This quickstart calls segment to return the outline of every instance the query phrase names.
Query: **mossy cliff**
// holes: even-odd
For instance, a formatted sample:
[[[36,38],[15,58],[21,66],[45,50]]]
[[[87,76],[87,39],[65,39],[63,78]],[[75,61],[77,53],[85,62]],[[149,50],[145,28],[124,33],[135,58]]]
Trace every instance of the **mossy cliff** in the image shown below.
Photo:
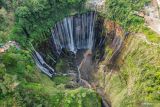
[[[112,107],[126,107],[130,106],[137,107],[145,107],[147,106],[152,107],[156,107],[160,106],[159,101],[160,95],[158,94],[160,90],[160,86],[159,88],[160,82],[159,78],[160,66],[160,55],[159,57],[160,49],[160,45],[156,42],[158,41],[153,42],[153,38],[156,40],[158,33],[156,36],[152,36],[151,40],[146,37],[147,36],[142,33],[134,33],[126,34],[121,28],[121,27],[114,23],[109,21],[108,24],[105,24],[108,38],[109,39],[106,48],[106,55],[104,61],[102,61],[99,65],[99,69],[95,77],[96,77],[99,82],[98,87],[101,87],[106,94],[106,98]],[[122,39],[122,43],[118,41]],[[143,29],[141,32],[144,31]],[[116,43],[115,41],[116,38]],[[117,44],[119,45],[114,45]]]

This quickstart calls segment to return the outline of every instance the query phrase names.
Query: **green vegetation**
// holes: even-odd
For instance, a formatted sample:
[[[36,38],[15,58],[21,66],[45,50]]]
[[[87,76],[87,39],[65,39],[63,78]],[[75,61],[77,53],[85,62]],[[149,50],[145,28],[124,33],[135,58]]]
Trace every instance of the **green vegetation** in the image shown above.
[[[149,28],[145,26],[143,26],[140,31],[140,32],[144,33],[148,40],[152,42],[157,43],[159,44],[160,42],[160,35],[155,32]]]
[[[78,85],[73,87],[71,86],[76,84],[71,84],[73,78],[66,76],[57,76],[53,78],[49,78],[43,74],[37,69],[29,51],[28,52],[29,47],[28,43],[31,42],[35,47],[47,39],[51,34],[51,30],[55,23],[61,20],[65,17],[79,13],[85,12],[84,4],[86,0],[0,0],[0,46],[9,40],[14,40],[18,42],[22,48],[19,50],[12,47],[4,53],[0,53],[0,106],[5,107],[80,107],[101,107],[99,96],[92,90],[79,87]],[[160,47],[156,45],[146,43],[135,36],[127,48],[123,50],[124,58],[119,68],[121,72],[104,72],[106,73],[99,72],[98,79],[100,87],[104,87],[106,93],[113,107],[147,107],[145,106],[154,107],[160,107],[160,59],[159,55],[160,51]],[[107,11],[105,15],[107,20],[111,20],[122,26],[125,31],[134,32],[140,32],[146,35],[147,39],[152,42],[157,44],[160,40],[160,36],[144,25],[144,19],[136,15],[138,11],[142,9],[144,5],[151,0],[106,0],[106,9]],[[56,65],[56,70],[60,72],[65,72],[67,66],[65,60],[60,60]],[[108,54],[105,61],[99,66],[104,66],[114,51],[108,47],[111,47],[106,45]],[[100,67],[99,71],[104,71]]]
[[[101,65],[107,64],[108,59],[111,57],[112,53],[113,50],[108,47],[106,49],[109,54],[107,56],[102,64],[100,64],[99,75],[98,74],[99,85],[104,88],[105,92],[110,94],[107,95],[108,100],[110,100],[112,106],[115,107],[159,107],[160,105],[160,93],[159,95],[160,89],[160,75],[159,77],[160,69],[160,62],[159,58],[160,48],[157,44],[159,44],[160,42],[160,35],[159,35],[155,32],[146,26],[144,24],[144,19],[136,15],[136,14],[139,10],[143,8],[144,4],[148,2],[150,0],[138,0],[140,1],[132,0],[107,0],[106,4],[107,6],[107,13],[106,15],[109,20],[112,20],[121,25],[125,31],[136,32],[144,34],[149,42],[154,43],[152,44],[148,43],[144,40],[138,36],[134,35],[132,36],[132,40],[125,44],[125,49],[122,49],[120,57],[122,58],[120,62],[119,67],[120,71],[118,72],[117,72],[113,70],[112,73],[108,70],[107,71],[109,72],[103,72],[103,65],[101,68]]]
[[[1,21],[0,28],[0,43],[5,42],[9,39],[9,35],[10,35],[12,31],[11,30],[13,26],[13,21],[14,17],[13,19],[13,13],[9,13],[3,8],[1,9],[0,10],[0,23]]]
[[[61,73],[65,72],[67,71],[65,70],[68,70],[63,68],[68,68],[67,62],[63,59],[61,59],[57,62],[56,66],[57,67],[55,67],[58,72],[63,72]]]
[[[143,107],[147,107],[145,106],[152,107],[159,107],[160,105],[160,93],[159,95],[160,87],[160,75],[159,77],[160,71],[160,58],[159,60],[160,47],[156,45],[147,44],[147,43],[135,35],[134,38],[132,35],[132,39],[125,49],[122,52],[123,63],[120,64],[120,71],[118,72],[113,72],[115,71],[111,72],[113,73],[107,72],[103,75],[101,71],[99,74],[100,86],[104,87],[106,91],[106,93],[111,93],[108,95],[109,100],[111,100],[112,106],[115,107]]]
[[[25,1],[19,0],[10,0],[12,1],[1,0],[0,7],[1,7],[0,12],[0,21],[2,22],[0,28],[0,40],[1,42],[5,42],[6,37],[12,40],[15,40],[19,42],[22,46],[26,47],[27,43],[28,45],[28,40],[34,44],[34,46],[36,46],[43,41],[45,41],[51,34],[51,30],[55,23],[70,15],[75,15],[73,14],[84,12],[85,10],[84,6],[85,0],[36,0],[23,0]],[[11,25],[10,26],[10,27],[7,26]]]
[[[51,79],[41,73],[40,72],[36,67],[31,57],[30,56],[30,52],[25,50],[18,50],[14,48],[12,48],[4,54],[0,54],[0,105],[4,107],[8,107],[13,106],[18,107],[27,106],[35,107],[39,106],[52,107],[92,107],[100,107],[100,99],[96,93],[92,90],[82,88],[72,89],[66,89],[65,86],[70,80],[70,78],[65,76],[58,76],[53,79]]]
[[[56,85],[65,84],[67,84],[70,80],[71,79],[67,76],[57,76],[53,78],[53,82],[54,81]]]
[[[4,53],[0,53],[0,106],[5,107],[12,107],[10,106],[19,107],[94,107],[101,107],[100,99],[98,95],[92,90],[79,87],[79,86],[75,89],[69,87],[71,78],[67,76],[57,76],[54,78],[50,78],[46,76],[37,69],[29,51],[28,50],[30,47],[27,41],[30,41],[35,46],[39,45],[43,41],[51,35],[51,30],[55,23],[67,16],[76,14],[85,11],[84,4],[86,0],[6,0],[0,0],[0,20],[1,24],[0,27],[0,45],[1,45],[9,40],[15,40],[20,44],[21,48],[20,50],[12,47]],[[64,70],[66,66],[62,59],[57,65],[57,69],[60,71]]]
[[[133,101],[137,100],[151,103],[158,103],[160,99],[160,95],[158,94],[160,90],[160,80],[159,76],[160,70],[160,65],[159,67],[160,62],[159,58],[160,48],[159,46],[150,45],[146,43],[136,39],[138,39],[139,38],[135,38],[133,41],[135,46],[132,48],[130,52],[127,56],[125,60],[125,63],[121,69],[122,73],[121,75],[125,78],[124,79],[128,78],[131,80],[132,84],[128,83],[128,85],[134,85],[129,88],[131,88],[130,92],[134,100],[131,101]]]
[[[85,2],[85,0],[55,0],[57,1],[51,0],[23,0],[25,1],[17,0],[13,0],[12,2],[10,1],[11,2],[2,1],[3,3],[3,7],[7,9],[9,11],[13,11],[15,15],[15,25],[12,31],[12,34],[10,35],[11,39],[17,40],[21,45],[25,46],[25,44],[27,41],[28,40],[34,43],[34,45],[36,45],[44,40],[51,35],[51,30],[54,25],[56,22],[61,20],[69,15],[72,15],[78,12],[80,13],[80,12],[84,11],[85,8],[83,7]]]
[[[143,18],[140,17],[135,14],[142,9],[145,3],[147,3],[151,0],[106,0],[106,8],[107,12],[106,13],[107,19],[109,19],[114,21],[121,25],[126,31],[137,31],[142,24],[143,26],[144,21]]]

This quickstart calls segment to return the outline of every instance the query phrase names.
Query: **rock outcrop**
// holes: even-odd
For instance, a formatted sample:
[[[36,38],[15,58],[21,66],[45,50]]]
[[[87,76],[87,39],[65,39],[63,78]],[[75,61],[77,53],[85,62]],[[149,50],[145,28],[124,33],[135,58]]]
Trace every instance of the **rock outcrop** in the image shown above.
[[[93,10],[98,11],[104,11],[105,9],[105,0],[88,0],[86,3],[86,7]]]

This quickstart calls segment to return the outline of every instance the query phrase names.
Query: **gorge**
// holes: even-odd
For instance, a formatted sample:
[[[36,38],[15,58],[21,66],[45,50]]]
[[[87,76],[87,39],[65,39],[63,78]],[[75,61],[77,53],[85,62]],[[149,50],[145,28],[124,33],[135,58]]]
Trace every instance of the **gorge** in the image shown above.
[[[61,72],[56,69],[56,65],[54,66],[49,66],[51,65],[48,61],[47,59],[46,62],[42,56],[46,56],[48,50],[47,49],[52,49],[50,50],[53,55],[51,55],[56,63],[61,59],[66,58],[66,62],[65,63],[69,64],[68,59],[73,59],[70,61],[74,62],[66,68],[65,66],[65,69],[61,75],[66,75],[75,74],[76,76],[76,80],[75,82],[79,84],[81,86],[88,88],[93,88],[97,83],[92,81],[96,81],[96,79],[94,75],[97,74],[98,69],[99,65],[100,62],[104,61],[104,57],[109,57],[108,61],[106,62],[109,64],[106,64],[111,71],[117,69],[118,65],[117,66],[117,61],[120,57],[119,56],[123,47],[124,47],[124,41],[129,37],[129,33],[124,33],[123,29],[119,26],[112,22],[106,21],[104,21],[103,17],[97,14],[99,13],[95,12],[91,11],[93,12],[89,12],[68,17],[59,22],[53,27],[49,45],[50,48],[45,47],[45,49],[41,48],[42,46],[38,47],[39,53],[35,50],[33,50],[33,58],[34,58],[37,65],[41,70],[43,72],[50,77],[53,77],[60,74],[59,73]],[[106,98],[105,100],[104,94],[100,94],[103,100],[103,106],[107,107],[110,105],[107,100]],[[108,55],[109,51],[105,51],[105,49],[108,44],[114,52],[110,55],[112,56]],[[104,90],[100,89],[96,86],[96,90],[100,93],[104,92]],[[107,30],[103,30],[101,29],[106,29],[107,26]],[[48,42],[45,43],[48,44]]]
[[[104,42],[103,36],[97,35],[97,34],[101,33],[97,31],[95,29],[96,26],[95,25],[97,22],[97,17],[96,12],[87,12],[89,13],[79,14],[66,18],[59,22],[55,25],[52,31],[52,36],[50,41],[52,42],[52,46],[51,44],[52,50],[53,54],[57,55],[57,57],[61,55],[61,52],[65,49],[72,54],[74,55],[72,56],[80,57],[78,56],[77,55],[77,50],[78,52],[81,50],[90,50],[90,54],[92,54],[92,51],[96,51],[96,47],[101,48],[105,41]],[[52,77],[54,70],[50,70],[51,67],[48,66],[38,52],[34,50],[34,53],[36,54],[33,55],[36,60],[37,64],[43,72],[45,72],[48,76]],[[81,62],[81,61],[79,62],[75,61],[80,64]],[[82,58],[84,57],[81,54]],[[79,60],[83,60],[81,59],[79,58]],[[76,65],[74,66],[78,66],[80,65]],[[79,68],[78,68],[76,69],[81,69]],[[47,69],[48,67],[48,71]],[[100,40],[97,40],[98,39]],[[100,43],[97,43],[98,42]]]
[[[159,0],[7,0],[0,0],[0,83],[0,107],[83,107],[160,107],[160,56],[159,13]]]

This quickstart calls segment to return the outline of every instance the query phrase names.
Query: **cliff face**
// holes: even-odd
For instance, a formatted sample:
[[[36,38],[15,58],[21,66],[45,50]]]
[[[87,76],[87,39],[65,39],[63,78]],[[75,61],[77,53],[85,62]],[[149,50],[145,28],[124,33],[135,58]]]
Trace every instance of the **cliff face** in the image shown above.
[[[106,29],[106,33],[107,39],[108,40],[107,43],[108,52],[106,53],[108,53],[107,58],[108,56],[108,63],[107,61],[108,67],[109,65],[112,70],[112,68],[115,69],[113,68],[117,69],[118,68],[118,64],[119,56],[121,53],[122,48],[124,47],[124,43],[126,40],[127,34],[125,34],[125,33],[121,26],[119,26],[116,22],[110,21],[105,21],[104,24],[104,28]]]
[[[112,21],[105,21],[104,26],[108,40],[106,44],[106,49],[105,47],[106,52],[105,59],[101,62],[100,62],[98,67],[98,71],[95,75],[98,81],[98,87],[101,87],[105,94],[105,97],[108,101],[112,107],[125,107],[131,105],[137,107],[146,106],[146,103],[150,103],[153,106],[157,105],[157,103],[152,103],[160,96],[158,95],[154,95],[158,90],[156,85],[152,87],[151,86],[152,82],[151,81],[156,78],[158,78],[156,74],[158,73],[159,69],[159,57],[158,59],[159,55],[158,56],[159,50],[159,45],[155,45],[154,40],[152,44],[150,40],[147,40],[145,35],[140,34],[126,33],[125,32],[119,25]],[[153,78],[152,79],[150,77],[152,74]],[[158,84],[157,81],[156,84]]]
[[[109,34],[113,32],[114,30],[115,35],[120,36],[122,37],[124,33],[124,31],[120,25],[119,25],[115,22],[106,20],[104,24],[104,25],[107,30],[107,31]]]

